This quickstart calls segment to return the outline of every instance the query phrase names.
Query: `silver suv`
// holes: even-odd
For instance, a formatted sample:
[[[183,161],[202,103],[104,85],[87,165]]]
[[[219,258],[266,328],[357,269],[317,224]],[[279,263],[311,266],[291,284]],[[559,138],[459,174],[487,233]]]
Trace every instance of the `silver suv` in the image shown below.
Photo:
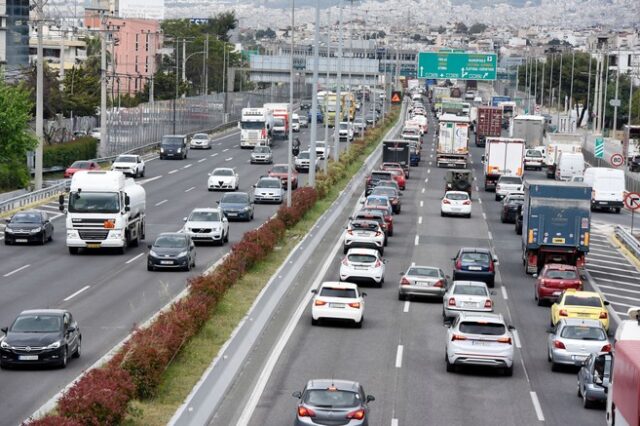
[[[284,190],[282,186],[282,183],[279,178],[274,177],[262,176],[254,186],[254,204],[272,202],[279,204],[283,202],[284,196]]]
[[[251,154],[250,162],[251,164],[260,163],[273,164],[273,157],[271,147],[263,145],[257,145],[253,150]]]

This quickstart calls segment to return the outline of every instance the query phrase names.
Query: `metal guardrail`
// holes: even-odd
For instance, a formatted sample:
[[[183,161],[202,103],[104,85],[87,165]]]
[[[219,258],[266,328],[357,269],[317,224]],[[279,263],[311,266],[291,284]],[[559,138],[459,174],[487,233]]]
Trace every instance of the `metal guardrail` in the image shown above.
[[[67,185],[67,182],[61,182],[51,186],[16,197],[0,202],[0,214],[6,213],[6,212],[21,208],[39,201],[44,200],[64,192]]]
[[[618,239],[636,258],[640,259],[640,243],[637,238],[624,228],[619,225],[615,225],[615,234]]]

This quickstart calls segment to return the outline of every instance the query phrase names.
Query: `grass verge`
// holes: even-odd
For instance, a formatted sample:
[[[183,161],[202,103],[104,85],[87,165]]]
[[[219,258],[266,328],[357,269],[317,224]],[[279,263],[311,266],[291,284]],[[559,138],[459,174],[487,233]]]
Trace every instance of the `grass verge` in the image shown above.
[[[348,166],[346,176],[333,185],[325,197],[317,202],[314,206],[295,227],[287,231],[279,250],[275,250],[265,260],[257,265],[226,292],[223,298],[218,304],[212,316],[196,336],[187,343],[167,369],[162,382],[155,397],[147,400],[135,400],[130,404],[131,412],[123,424],[130,426],[155,426],[166,425],[175,412],[193,388],[238,324],[248,311],[258,294],[284,261],[291,251],[335,200],[346,185],[362,166],[362,161],[370,155],[378,144],[369,144],[357,161]],[[396,121],[392,119],[386,123],[384,134]]]

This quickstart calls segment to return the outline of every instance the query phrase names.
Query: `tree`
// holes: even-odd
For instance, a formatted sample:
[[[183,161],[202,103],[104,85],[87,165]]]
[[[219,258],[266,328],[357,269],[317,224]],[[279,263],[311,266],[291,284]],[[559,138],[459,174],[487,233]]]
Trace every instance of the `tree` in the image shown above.
[[[0,189],[14,189],[27,186],[29,179],[29,172],[26,165],[26,154],[37,146],[37,140],[29,127],[32,116],[33,103],[30,98],[30,90],[23,84],[12,86],[4,82],[4,78],[0,78],[0,142]]]
[[[265,30],[257,30],[255,34],[256,39],[259,40],[264,38],[273,39],[276,37],[276,33],[269,27]]]
[[[70,116],[72,112],[74,116],[94,116],[100,103],[100,75],[94,72],[89,65],[83,65],[81,66],[75,66],[65,74],[63,96],[63,102],[62,109],[66,117]]]
[[[468,29],[468,33],[471,34],[478,34],[484,32],[487,28],[488,27],[484,24],[480,23],[475,23]]]
[[[463,23],[461,22],[459,22],[455,24],[455,32],[458,33],[465,34],[469,31],[468,30],[467,26]]]
[[[59,76],[58,72],[51,69],[46,62],[43,65],[43,115],[44,119],[49,119],[54,118],[57,114],[61,112],[61,98]],[[33,109],[32,114],[35,115],[36,90],[37,84],[37,78],[36,66],[34,66],[29,69],[26,80],[26,86],[32,89],[30,92],[31,101],[33,105]]]

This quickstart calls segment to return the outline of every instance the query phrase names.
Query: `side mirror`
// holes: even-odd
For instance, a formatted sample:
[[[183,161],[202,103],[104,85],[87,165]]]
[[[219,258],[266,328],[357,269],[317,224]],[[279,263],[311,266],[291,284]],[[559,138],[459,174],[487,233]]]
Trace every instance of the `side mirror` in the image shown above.
[[[126,205],[124,209],[126,211],[124,212],[129,212],[131,210],[129,205]]]
[[[362,297],[366,297],[367,295],[367,293],[366,292],[362,292],[361,295]]]
[[[296,391],[292,393],[292,396],[299,399],[302,397],[302,393],[300,391]]]
[[[445,321],[443,324],[444,327],[447,328],[451,328],[452,324],[450,321]]]
[[[605,300],[604,302],[603,300],[603,304],[606,306],[610,305],[610,302]]]
[[[8,331],[8,327],[2,327],[0,330],[1,331],[6,334]]]
[[[546,328],[546,332],[549,333],[554,333],[555,329],[553,326],[549,326]]]
[[[317,294],[317,292],[318,294],[317,289],[313,289],[309,291],[313,294]]]
[[[61,194],[58,199],[59,203],[59,209],[61,212],[64,211],[64,207],[65,199],[64,194]]]
[[[499,264],[499,260],[497,256],[495,256],[493,257],[493,261],[495,264]]]
[[[152,248],[152,244],[148,244],[147,246],[149,250],[150,249]]]
[[[69,326],[67,330],[67,332],[72,333],[70,332],[75,332],[76,330],[76,326],[72,326],[74,325],[70,326]]]
[[[129,195],[126,195],[125,193],[124,202],[126,207],[128,207],[130,204],[130,199]],[[127,211],[129,210],[124,209]]]
[[[253,188],[257,188],[257,184],[253,184],[252,186]]]
[[[187,217],[183,217],[183,221],[186,222],[187,221]]]
[[[366,403],[375,401],[375,397],[372,395],[367,395],[366,398]]]
[[[512,325],[508,325],[508,327],[507,327],[509,331],[514,331],[516,328]]]
[[[238,122],[237,127],[239,129],[241,129],[241,124],[242,123]]]
[[[219,199],[217,202],[216,200],[216,204],[220,204],[220,203]]]

